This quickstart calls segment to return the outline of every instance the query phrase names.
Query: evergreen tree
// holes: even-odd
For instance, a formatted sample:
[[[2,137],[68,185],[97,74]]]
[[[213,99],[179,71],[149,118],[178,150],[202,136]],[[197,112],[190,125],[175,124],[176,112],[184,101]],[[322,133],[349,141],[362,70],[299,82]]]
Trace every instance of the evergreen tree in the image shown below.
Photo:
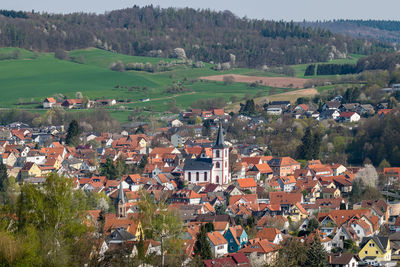
[[[139,166],[138,166],[141,171],[143,171],[148,162],[148,158],[147,155],[143,155],[143,156],[139,164]]]
[[[254,115],[255,113],[255,104],[253,99],[250,99],[246,101],[245,105],[242,105],[241,103],[241,107],[239,113],[243,114],[244,115]]]
[[[8,178],[6,165],[2,163],[0,163],[0,192],[3,192],[5,190],[5,186],[7,182]]]
[[[135,134],[144,134],[145,133],[144,129],[142,125],[140,125],[135,132]]]
[[[307,254],[306,266],[313,267],[323,267],[328,266],[328,260],[327,262],[328,257],[327,253],[325,249],[321,243],[319,236],[315,236],[308,249]]]
[[[315,65],[313,64],[309,65],[308,65],[305,71],[304,76],[314,76],[315,74]]]
[[[195,255],[201,257],[203,260],[212,258],[212,254],[211,247],[208,241],[207,236],[207,230],[205,226],[206,225],[202,225],[198,234],[197,235],[197,240],[195,244],[194,251]]]
[[[101,164],[101,166],[100,171],[101,175],[105,176],[109,179],[116,179],[117,177],[117,175],[116,168],[112,159],[108,158],[105,163]]]
[[[202,135],[205,136],[210,136],[211,128],[211,124],[210,120],[204,120],[202,130]]]
[[[79,135],[81,134],[81,130],[77,121],[73,119],[69,125],[69,126],[66,138],[66,144],[68,145],[77,146],[80,142]]]

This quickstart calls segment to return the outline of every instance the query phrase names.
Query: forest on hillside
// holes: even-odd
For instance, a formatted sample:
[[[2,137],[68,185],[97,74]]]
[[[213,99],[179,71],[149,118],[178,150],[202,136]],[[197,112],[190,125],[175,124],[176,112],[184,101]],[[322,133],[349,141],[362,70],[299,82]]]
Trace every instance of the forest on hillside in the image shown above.
[[[99,14],[78,13],[68,14],[55,14],[23,12],[0,10],[0,46],[4,47],[9,46],[41,51],[55,51],[59,49],[68,50],[91,47],[97,47],[103,49],[131,55],[166,57],[173,56],[174,48],[184,48],[187,58],[192,58],[198,61],[221,63],[230,61],[231,55],[235,56],[237,65],[249,67],[283,65],[317,62],[346,57],[349,53],[366,54],[391,51],[393,46],[382,42],[368,42],[364,40],[331,33],[329,30],[313,27],[305,27],[293,22],[258,20],[252,20],[245,18],[239,18],[228,11],[218,12],[207,10],[196,10],[189,8],[179,9],[171,8],[163,9],[151,6],[141,7],[135,7]]]
[[[340,20],[308,22],[305,21],[299,24],[300,26],[305,27],[316,27],[331,31],[331,32],[336,33],[344,34],[358,38],[365,38],[369,39],[378,40],[400,44],[400,21],[388,20],[345,20]]]

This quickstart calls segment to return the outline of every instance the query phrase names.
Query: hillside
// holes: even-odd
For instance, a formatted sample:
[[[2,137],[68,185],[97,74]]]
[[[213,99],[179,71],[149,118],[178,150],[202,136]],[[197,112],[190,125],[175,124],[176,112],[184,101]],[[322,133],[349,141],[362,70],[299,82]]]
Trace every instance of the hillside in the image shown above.
[[[377,42],[368,45],[362,40],[333,34],[329,31],[310,27],[304,28],[292,22],[279,22],[263,20],[250,20],[246,18],[239,18],[229,11],[215,12],[209,10],[179,9],[170,8],[166,9],[155,8],[151,6],[143,7],[135,7],[109,12],[101,15],[80,13],[62,15],[58,14],[48,14],[8,12],[4,11],[0,12],[0,46],[7,47],[18,47],[45,52],[54,51],[58,49],[72,50],[90,47],[95,47],[128,55],[162,57],[167,58],[171,56],[174,49],[180,47],[185,49],[188,58],[192,58],[197,61],[221,63],[231,61],[233,54],[237,66],[245,67],[302,64],[313,62],[319,62],[337,58],[345,58],[349,53],[366,54],[391,50],[390,46]]]
[[[364,38],[372,40],[378,40],[393,43],[400,44],[400,21],[371,20],[336,20],[332,21],[304,22],[298,24],[304,27],[316,27],[328,30],[334,33],[339,33],[358,38]]]
[[[168,104],[173,97],[179,107],[186,108],[194,102],[207,98],[222,98],[226,101],[233,97],[240,99],[247,94],[253,95],[257,94],[268,95],[271,87],[259,85],[255,88],[245,83],[235,83],[227,85],[223,82],[202,82],[196,79],[202,76],[208,76],[224,74],[260,75],[270,76],[274,74],[243,68],[239,68],[226,71],[214,71],[211,64],[206,64],[204,68],[194,68],[183,65],[176,65],[170,71],[151,73],[144,71],[127,71],[123,72],[113,71],[109,69],[111,63],[119,60],[125,63],[138,62],[148,62],[167,61],[169,59],[129,56],[93,48],[89,49],[77,50],[69,52],[71,58],[81,57],[82,62],[78,63],[68,60],[60,60],[55,58],[53,53],[33,53],[22,49],[18,50],[20,55],[18,59],[0,60],[0,89],[3,96],[0,100],[0,107],[39,108],[42,100],[46,97],[61,94],[68,97],[74,97],[76,92],[82,92],[86,96],[92,99],[113,98],[126,108],[143,107],[151,107],[152,111],[160,112],[168,110]],[[6,55],[15,53],[15,48],[0,48],[0,55]],[[150,98],[150,102],[140,102],[145,98]],[[278,88],[277,93],[282,91]]]

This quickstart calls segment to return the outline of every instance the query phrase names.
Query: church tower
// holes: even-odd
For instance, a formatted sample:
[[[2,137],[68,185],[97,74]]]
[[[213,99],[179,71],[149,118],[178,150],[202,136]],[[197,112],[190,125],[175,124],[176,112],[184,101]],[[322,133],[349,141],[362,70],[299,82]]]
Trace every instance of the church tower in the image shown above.
[[[229,148],[225,145],[222,124],[220,124],[218,131],[217,139],[212,149],[212,168],[211,183],[220,184],[220,185],[229,183],[231,180],[231,175],[229,169]]]
[[[123,189],[122,181],[121,179],[119,190],[117,201],[117,218],[125,218],[126,216],[126,202],[125,195]]]

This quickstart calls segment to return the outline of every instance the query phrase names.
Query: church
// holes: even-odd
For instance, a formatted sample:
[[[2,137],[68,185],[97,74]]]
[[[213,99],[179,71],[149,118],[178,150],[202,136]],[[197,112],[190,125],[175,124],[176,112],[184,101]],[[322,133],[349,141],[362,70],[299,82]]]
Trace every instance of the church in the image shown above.
[[[212,148],[212,158],[208,158],[205,153],[201,153],[200,157],[194,159],[190,158],[186,159],[183,169],[184,173],[184,179],[189,183],[195,183],[193,184],[201,183],[226,184],[231,181],[231,176],[229,168],[229,148],[225,145],[223,131],[221,124],[218,131],[217,139],[215,143]]]

